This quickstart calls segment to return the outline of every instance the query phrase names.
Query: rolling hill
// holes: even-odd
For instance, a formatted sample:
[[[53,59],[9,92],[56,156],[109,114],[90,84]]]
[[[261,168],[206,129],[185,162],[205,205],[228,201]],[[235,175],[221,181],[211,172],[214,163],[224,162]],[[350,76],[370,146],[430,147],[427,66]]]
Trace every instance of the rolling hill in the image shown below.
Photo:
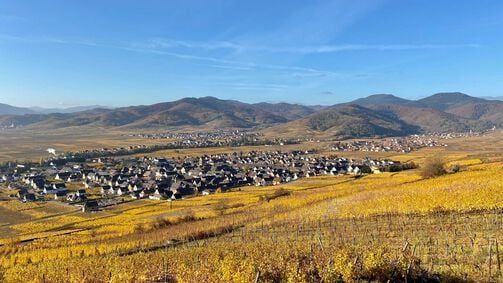
[[[80,106],[65,108],[54,108],[32,107],[28,108],[24,107],[17,107],[6,104],[0,103],[0,115],[15,115],[38,114],[50,114],[59,113],[63,114],[68,113],[73,113],[87,111],[102,108],[104,109],[109,107],[97,105],[84,106]]]
[[[232,100],[222,100],[214,97],[186,98],[175,101],[148,105],[125,107],[113,109],[95,109],[73,113],[36,114],[28,112],[23,115],[0,115],[0,126],[8,126],[12,124],[23,127],[49,130],[70,127],[86,126],[125,129],[196,128],[206,129],[237,128],[268,128],[269,133],[289,135],[293,137],[312,134],[320,134],[344,138],[357,137],[392,136],[426,132],[462,132],[472,130],[484,130],[503,126],[503,102],[473,97],[460,93],[440,93],[418,100],[409,100],[388,94],[379,94],[355,100],[349,103],[337,104],[329,107],[309,106],[285,103],[260,103],[250,104]],[[5,113],[20,113],[15,111]]]
[[[306,134],[313,135],[319,134],[337,137],[342,139],[351,138],[394,136],[399,136],[411,134],[419,132],[419,128],[408,124],[400,120],[395,119],[387,115],[371,109],[355,104],[341,104],[324,109],[307,117],[284,124],[278,125],[266,130],[268,134],[277,134],[289,137],[302,136]]]
[[[462,93],[439,93],[420,100],[419,101],[432,108],[461,117],[469,119],[476,119],[491,122],[497,125],[503,125],[503,101],[481,99],[483,98],[472,97]]]
[[[152,105],[126,107],[113,109],[97,109],[73,113],[56,113],[44,115],[38,114],[0,116],[0,125],[7,125],[14,124],[19,126],[43,128],[49,129],[88,125],[92,126],[129,128],[133,129],[142,128],[173,127],[191,126],[195,127],[202,126],[212,128],[230,127],[235,128],[247,128],[286,122],[315,112],[308,107],[292,104],[249,104],[231,100],[223,100],[212,97],[204,97],[202,98],[186,98],[172,102],[160,103]]]
[[[409,100],[388,94],[378,94],[358,99],[348,103],[338,104],[310,115],[305,118],[276,126],[268,130],[267,133],[293,137],[305,134],[314,135],[334,136],[340,138],[348,138],[386,136],[395,136],[415,133],[432,132],[464,132],[472,130],[486,130],[495,126],[499,127],[503,126],[502,109],[503,102],[487,100],[458,93],[441,93],[419,100]]]
[[[16,115],[33,114],[37,112],[28,108],[17,107],[5,104],[0,103],[0,115]]]
[[[426,98],[415,101],[405,99],[390,95],[374,95],[351,102],[380,112],[387,115],[392,118],[401,120],[411,125],[419,127],[422,131],[431,132],[460,132],[464,131],[486,129],[490,128],[494,125],[499,126],[503,126],[503,119],[499,116],[503,115],[503,110],[499,111],[503,106],[503,102],[486,100],[459,93],[438,93]],[[486,109],[482,115],[475,115],[477,109]]]
[[[91,105],[87,106],[80,106],[64,108],[53,108],[33,107],[28,108],[39,114],[43,114],[62,113],[71,113],[80,112],[97,109],[106,109],[111,107],[109,107],[98,105]]]

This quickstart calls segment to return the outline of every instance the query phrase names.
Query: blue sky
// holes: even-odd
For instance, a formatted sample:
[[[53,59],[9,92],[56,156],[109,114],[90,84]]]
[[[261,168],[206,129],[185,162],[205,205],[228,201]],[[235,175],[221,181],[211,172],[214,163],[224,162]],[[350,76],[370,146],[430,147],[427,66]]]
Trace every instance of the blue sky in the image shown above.
[[[471,1],[455,0],[432,1],[424,0],[273,1],[201,0],[165,1],[93,0],[79,1],[57,0],[38,1],[0,0],[0,102],[21,106],[63,107],[96,104],[114,106],[148,104],[191,96],[213,96],[250,102],[292,102],[306,104],[334,104],[377,93],[390,93],[407,98],[418,98],[442,91],[460,91],[476,96],[503,96],[503,1],[475,0]]]

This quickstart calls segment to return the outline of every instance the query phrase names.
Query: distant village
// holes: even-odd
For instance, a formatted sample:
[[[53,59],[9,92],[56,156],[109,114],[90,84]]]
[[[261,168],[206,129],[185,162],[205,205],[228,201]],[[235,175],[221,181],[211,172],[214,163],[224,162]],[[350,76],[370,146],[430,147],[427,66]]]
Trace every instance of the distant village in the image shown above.
[[[405,153],[410,152],[427,147],[444,147],[448,144],[443,143],[436,137],[429,135],[412,135],[412,136],[393,138],[389,138],[378,140],[358,140],[336,143],[332,146],[332,150],[339,151],[353,151],[376,152],[401,152]]]
[[[89,149],[73,152],[69,152],[58,154],[54,154],[53,159],[58,159],[63,162],[67,162],[71,161],[82,162],[90,158],[120,156],[124,156],[128,155],[149,153],[161,150],[196,148],[223,147],[255,146],[264,145],[264,146],[273,145],[299,144],[302,140],[282,139],[278,138],[274,139],[264,139],[261,134],[236,130],[237,131],[218,131],[211,133],[207,132],[191,133],[170,133],[127,135],[152,139],[167,139],[166,143],[154,145],[137,145],[124,147]]]
[[[144,138],[149,139],[172,139],[185,141],[216,140],[240,140],[244,138],[253,139],[258,139],[263,136],[261,133],[252,131],[240,130],[214,130],[216,131],[204,132],[169,132],[149,133],[131,134],[128,136],[135,136]]]
[[[399,152],[406,153],[429,147],[444,147],[448,146],[443,140],[464,137],[482,136],[485,133],[470,131],[465,133],[434,133],[418,135],[412,135],[404,137],[386,138],[378,140],[374,139],[364,140],[357,140],[338,142],[332,145],[331,149],[337,151],[344,151],[348,152],[352,151],[375,152]]]
[[[266,186],[283,184],[302,178],[326,175],[338,175],[349,174],[356,175],[376,173],[387,171],[397,171],[411,168],[410,164],[402,164],[396,161],[367,159],[357,160],[334,156],[319,156],[313,151],[294,151],[290,152],[272,151],[207,155],[174,159],[147,157],[123,159],[106,157],[94,159],[84,163],[69,162],[62,165],[50,164],[46,166],[36,166],[29,168],[18,165],[0,171],[0,182],[7,184],[7,189],[17,191],[10,196],[24,202],[30,202],[40,200],[54,200],[82,206],[83,210],[87,211],[124,201],[142,199],[174,201],[197,195],[205,195],[227,191],[233,188],[245,186]],[[90,191],[94,192],[91,197]]]

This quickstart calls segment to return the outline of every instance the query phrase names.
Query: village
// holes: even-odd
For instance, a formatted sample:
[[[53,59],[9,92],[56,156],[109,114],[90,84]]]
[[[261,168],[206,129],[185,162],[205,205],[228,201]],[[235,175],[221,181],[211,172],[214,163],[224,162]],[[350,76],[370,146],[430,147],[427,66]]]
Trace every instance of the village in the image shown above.
[[[399,152],[406,153],[429,147],[447,147],[448,145],[441,140],[447,140],[457,138],[475,137],[482,136],[494,130],[493,128],[492,130],[484,132],[476,132],[472,131],[456,133],[458,132],[438,133],[418,134],[401,137],[385,138],[378,140],[374,139],[364,140],[357,140],[338,142],[332,145],[331,150],[338,151],[353,152],[351,151],[374,152]]]
[[[407,153],[427,147],[444,147],[448,145],[441,142],[439,137],[431,135],[412,135],[405,137],[389,138],[378,140],[358,140],[336,143],[332,146],[332,150],[339,151],[353,151],[376,152],[391,152],[389,151]]]
[[[125,147],[86,149],[73,152],[65,152],[57,154],[53,151],[51,156],[53,160],[59,160],[63,162],[75,161],[80,162],[90,158],[118,156],[122,156],[155,152],[160,150],[198,148],[221,147],[259,146],[285,145],[290,144],[299,144],[302,140],[283,139],[279,138],[269,139],[263,138],[260,134],[235,131],[230,132],[224,131],[219,131],[214,134],[208,133],[190,133],[152,134],[130,135],[129,136],[137,136],[150,139],[167,139],[167,143],[152,145],[133,145]]]
[[[224,191],[243,186],[268,186],[291,182],[298,179],[324,175],[335,175],[352,174],[356,176],[387,171],[398,171],[411,168],[411,165],[389,160],[374,160],[369,158],[357,160],[334,156],[318,156],[315,151],[294,151],[290,152],[272,151],[254,151],[247,153],[235,153],[207,155],[174,159],[147,157],[123,159],[107,157],[95,159],[84,163],[69,162],[62,165],[37,166],[29,168],[19,165],[0,172],[0,183],[4,183],[8,189],[17,191],[10,196],[24,202],[30,202],[40,200],[48,200],[59,201],[82,206],[83,210],[88,211],[120,202],[146,198],[148,199],[173,201],[196,195],[206,195]]]
[[[241,130],[214,130],[216,131],[204,132],[167,132],[149,133],[131,134],[128,136],[134,136],[141,137],[147,139],[170,139],[187,141],[192,140],[228,140],[240,140],[244,138],[253,139],[257,139],[263,136],[261,133],[257,132]]]
[[[153,152],[167,148],[184,148],[240,145],[245,141],[261,144],[295,144],[295,141],[278,139],[273,141],[263,139],[259,133],[235,130],[203,133],[140,134],[145,138],[173,140],[169,144],[152,146],[140,145],[127,147],[86,150],[56,154],[54,150],[50,152],[51,156],[46,162],[38,164],[17,164],[13,163],[0,167],[0,188],[17,192],[9,196],[24,202],[51,200],[81,206],[85,209],[96,209],[126,201],[143,199],[175,201],[196,195],[206,195],[224,191],[243,186],[266,186],[283,184],[302,178],[317,176],[351,174],[357,176],[388,171],[397,171],[413,168],[414,164],[404,164],[390,160],[377,160],[369,158],[358,160],[335,156],[320,156],[315,150],[286,152],[278,151],[259,151],[206,155],[173,159],[150,157],[125,157],[130,154]],[[448,146],[441,140],[482,134],[470,132],[471,133],[447,133],[415,135],[377,140],[360,140],[337,142],[330,147],[332,151],[397,152],[407,153],[426,147],[443,147]]]

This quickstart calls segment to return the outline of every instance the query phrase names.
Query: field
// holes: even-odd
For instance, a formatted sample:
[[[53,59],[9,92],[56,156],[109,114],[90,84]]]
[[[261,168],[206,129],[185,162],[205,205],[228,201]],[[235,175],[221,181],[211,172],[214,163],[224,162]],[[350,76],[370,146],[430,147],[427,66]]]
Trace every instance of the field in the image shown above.
[[[383,153],[378,156],[405,161],[411,160],[422,166],[429,156],[441,156],[448,166],[456,163],[462,168],[459,172],[429,179],[419,176],[422,168],[394,173],[380,173],[356,178],[352,176],[326,176],[302,179],[282,186],[238,188],[230,192],[189,198],[174,202],[142,200],[124,203],[96,213],[80,213],[74,209],[49,202],[37,204],[24,204],[14,201],[0,201],[0,239],[0,272],[4,282],[144,282],[151,281],[186,282],[286,282],[389,281],[498,282],[503,280],[501,265],[503,258],[503,145],[501,132],[490,136],[450,140],[448,148],[430,148],[407,154]],[[156,153],[168,156],[193,154],[231,149],[200,149]],[[348,153],[357,157],[367,153]]]
[[[19,129],[11,130],[0,130],[0,162],[18,160],[20,161],[29,160],[37,162],[42,158],[46,159],[49,155],[46,149],[53,148],[58,152],[76,151],[84,149],[93,149],[130,146],[135,145],[150,145],[162,143],[160,140],[154,140],[127,136],[131,132],[117,130],[93,128],[84,128],[66,128],[62,130],[41,131]]]

